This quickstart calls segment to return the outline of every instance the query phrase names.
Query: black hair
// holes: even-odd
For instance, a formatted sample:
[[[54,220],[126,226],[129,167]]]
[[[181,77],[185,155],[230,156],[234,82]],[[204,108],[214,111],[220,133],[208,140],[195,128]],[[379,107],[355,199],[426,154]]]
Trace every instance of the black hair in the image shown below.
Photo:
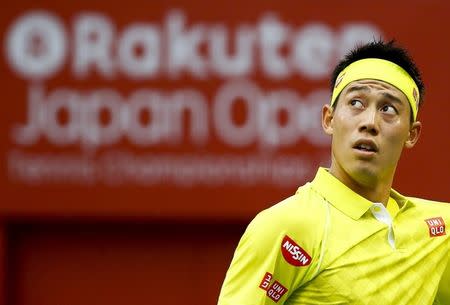
[[[373,41],[365,44],[356,46],[353,50],[349,51],[337,65],[332,73],[330,83],[331,87],[331,91],[333,91],[337,77],[338,77],[339,73],[352,63],[359,60],[367,58],[377,58],[387,60],[392,62],[403,68],[412,78],[418,87],[420,97],[419,102],[419,108],[423,103],[423,98],[425,91],[424,84],[422,80],[421,73],[410,55],[406,49],[398,45],[394,39],[386,42],[379,40]]]

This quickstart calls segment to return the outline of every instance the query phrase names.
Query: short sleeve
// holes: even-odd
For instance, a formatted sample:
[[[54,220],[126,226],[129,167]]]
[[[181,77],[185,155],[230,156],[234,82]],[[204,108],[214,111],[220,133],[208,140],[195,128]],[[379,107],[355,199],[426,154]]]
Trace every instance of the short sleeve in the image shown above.
[[[449,256],[446,269],[447,270],[445,270],[440,282],[435,302],[433,303],[436,305],[450,305],[450,253]]]
[[[263,211],[249,225],[240,240],[225,278],[218,301],[218,305],[245,305],[284,304],[291,294],[314,276],[318,269],[318,258],[320,251],[317,246],[316,236],[321,234],[310,233],[306,227],[301,225],[301,217],[297,217],[298,223],[291,223],[288,217],[278,217],[277,213]]]

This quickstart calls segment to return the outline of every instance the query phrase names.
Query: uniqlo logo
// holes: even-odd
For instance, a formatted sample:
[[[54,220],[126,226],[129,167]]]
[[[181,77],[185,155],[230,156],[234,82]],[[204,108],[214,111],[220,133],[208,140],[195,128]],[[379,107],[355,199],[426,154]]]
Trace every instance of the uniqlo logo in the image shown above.
[[[430,237],[436,237],[446,235],[446,228],[445,223],[442,217],[438,217],[434,218],[426,219],[425,221],[427,224],[429,228],[429,231]]]
[[[267,291],[269,287],[272,280],[272,274],[268,272],[266,272],[259,286],[259,288],[260,288]]]
[[[283,295],[289,290],[285,287],[279,282],[275,280],[271,285],[271,283],[273,279],[273,275],[271,273],[267,272],[266,272],[259,286],[259,288],[260,288],[266,291],[266,295],[272,300],[276,303],[280,300]]]
[[[281,298],[287,291],[287,289],[277,281],[275,281],[269,288],[267,291],[267,296],[277,303]]]

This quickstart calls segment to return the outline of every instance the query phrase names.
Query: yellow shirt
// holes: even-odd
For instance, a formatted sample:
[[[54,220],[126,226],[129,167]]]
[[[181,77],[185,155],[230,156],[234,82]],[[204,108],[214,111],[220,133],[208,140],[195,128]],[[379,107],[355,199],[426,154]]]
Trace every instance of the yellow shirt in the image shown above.
[[[258,214],[247,228],[238,245],[220,293],[218,305],[294,304],[300,305],[337,304],[415,305],[450,304],[450,266],[445,272],[450,256],[450,240],[446,225],[450,223],[450,204],[440,203],[414,198],[407,198],[392,190],[391,197],[397,202],[397,209],[388,203],[389,212],[382,204],[372,203],[349,189],[322,167],[313,181],[299,188],[295,195]],[[436,294],[441,280],[438,296]]]

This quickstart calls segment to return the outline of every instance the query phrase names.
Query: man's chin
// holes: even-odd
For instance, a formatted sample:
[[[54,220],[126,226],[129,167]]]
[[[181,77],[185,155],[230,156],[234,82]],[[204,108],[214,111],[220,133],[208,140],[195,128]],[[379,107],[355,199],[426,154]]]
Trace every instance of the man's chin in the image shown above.
[[[351,171],[350,175],[353,179],[356,182],[361,185],[366,186],[370,186],[378,184],[378,183],[380,179],[380,173],[377,169],[372,166],[366,166],[358,166]]]

